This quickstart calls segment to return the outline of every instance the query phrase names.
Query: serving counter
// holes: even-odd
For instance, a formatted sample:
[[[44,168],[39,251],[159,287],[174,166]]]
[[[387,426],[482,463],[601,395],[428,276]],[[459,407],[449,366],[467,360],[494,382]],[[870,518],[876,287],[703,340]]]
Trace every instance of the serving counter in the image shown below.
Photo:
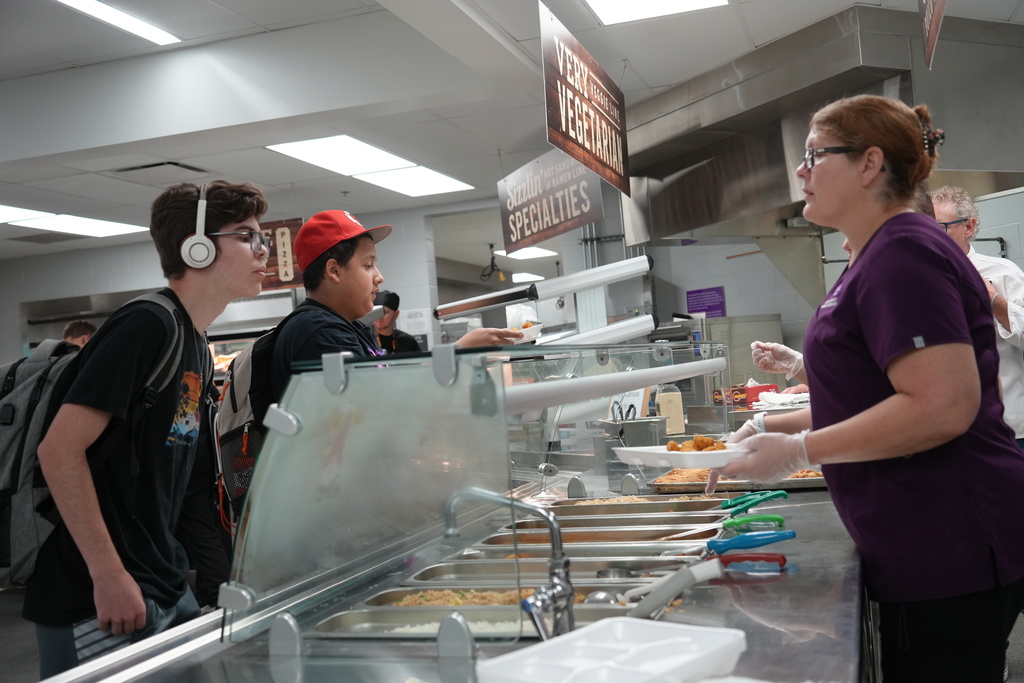
[[[670,496],[650,496],[639,505],[650,513],[606,515],[608,505],[571,507],[570,495],[619,496],[612,465],[587,452],[566,458],[551,457],[552,437],[607,417],[611,397],[633,389],[724,370],[721,359],[676,364],[662,344],[608,348],[510,349],[470,352],[442,349],[430,357],[365,361],[325,356],[322,366],[295,376],[281,402],[267,414],[271,432],[261,454],[239,527],[231,581],[222,587],[219,611],[57,677],[62,681],[99,680],[269,682],[360,681],[475,681],[479,662],[536,645],[545,630],[557,635],[627,612],[620,604],[576,604],[597,591],[618,593],[707,555],[710,540],[725,536],[726,501],[737,493],[679,501]],[[801,489],[761,504],[755,512],[781,514],[796,537],[767,549],[786,556],[782,572],[726,571],[720,578],[688,588],[659,618],[662,622],[742,630],[746,643],[733,674],[763,681],[826,681],[854,683],[860,679],[862,598],[858,559],[824,489]],[[535,467],[521,465],[531,446],[542,461]],[[607,578],[604,569],[633,571],[628,578]],[[435,606],[437,595],[454,604]]]

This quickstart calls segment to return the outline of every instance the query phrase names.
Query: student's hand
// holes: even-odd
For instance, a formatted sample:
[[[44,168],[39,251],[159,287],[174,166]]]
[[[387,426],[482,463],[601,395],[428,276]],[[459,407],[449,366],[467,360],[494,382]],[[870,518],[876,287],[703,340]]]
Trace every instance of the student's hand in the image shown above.
[[[793,473],[810,467],[805,441],[809,429],[796,434],[774,433],[755,434],[743,440],[746,454],[717,469],[724,479],[743,479],[763,483],[775,483]]]
[[[113,635],[130,634],[145,627],[146,623],[146,605],[139,586],[129,573],[123,569],[94,580],[94,601],[97,611],[98,627],[102,630],[110,630]]]
[[[803,370],[803,358],[802,354],[782,344],[756,341],[751,343],[753,363],[762,371],[773,373],[785,373],[788,380],[798,375]]]
[[[519,330],[496,328],[478,328],[469,332],[456,342],[460,347],[464,348],[494,346],[500,346],[510,344],[515,340],[523,337],[523,333]]]

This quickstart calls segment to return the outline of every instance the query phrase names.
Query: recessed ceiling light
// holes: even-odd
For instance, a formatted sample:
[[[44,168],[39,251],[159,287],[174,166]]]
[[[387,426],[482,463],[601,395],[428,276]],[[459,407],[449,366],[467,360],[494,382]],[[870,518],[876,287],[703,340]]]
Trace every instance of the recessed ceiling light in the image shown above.
[[[126,31],[150,41],[158,45],[166,45],[181,42],[181,39],[159,28],[96,0],[57,0],[58,2]]]
[[[526,247],[517,250],[509,254],[504,250],[498,250],[494,252],[496,255],[505,256],[512,259],[519,260],[524,260],[548,257],[551,256],[558,256],[557,252],[537,247]]]
[[[512,273],[512,279],[513,283],[520,283],[533,282],[545,280],[545,277],[529,273]]]
[[[51,213],[31,210],[10,206],[0,205],[0,223],[10,223],[14,221],[45,217],[54,215]]]
[[[42,230],[96,237],[106,237],[137,232],[147,231],[149,228],[126,224],[99,220],[64,214],[52,215],[24,220],[10,221],[12,224]]]
[[[604,25],[611,25],[644,19],[727,5],[729,0],[631,0],[627,2],[623,0],[585,0]]]
[[[363,181],[413,197],[454,192],[473,189],[472,186],[429,169],[421,166],[412,167],[374,173],[359,174],[352,176]]]
[[[412,162],[346,135],[328,137],[271,145],[267,148],[342,175],[353,176],[357,174],[375,172],[416,166]]]

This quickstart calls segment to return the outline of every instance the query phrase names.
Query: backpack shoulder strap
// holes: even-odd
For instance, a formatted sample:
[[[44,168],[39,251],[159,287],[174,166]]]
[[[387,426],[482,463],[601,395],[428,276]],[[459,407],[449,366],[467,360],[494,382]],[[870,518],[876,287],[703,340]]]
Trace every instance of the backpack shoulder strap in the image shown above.
[[[179,366],[184,351],[184,321],[180,311],[175,303],[167,297],[159,293],[150,293],[139,296],[127,303],[128,306],[140,302],[147,302],[160,305],[171,317],[173,321],[172,327],[173,335],[171,342],[165,349],[147,377],[144,386],[142,400],[142,406],[147,409],[154,404],[159,394],[170,382],[175,369]],[[210,374],[205,367],[209,360],[204,357],[202,361],[204,365],[204,376],[209,378]]]

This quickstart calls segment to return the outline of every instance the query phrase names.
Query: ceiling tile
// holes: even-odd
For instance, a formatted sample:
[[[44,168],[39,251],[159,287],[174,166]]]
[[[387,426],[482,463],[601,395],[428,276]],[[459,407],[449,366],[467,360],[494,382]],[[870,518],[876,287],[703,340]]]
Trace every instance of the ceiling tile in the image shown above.
[[[608,38],[629,58],[629,67],[635,69],[644,82],[653,87],[672,85],[691,79],[754,48],[741,22],[740,9],[733,6],[700,11],[668,20],[649,20],[616,25],[606,29]],[[622,72],[606,66],[617,82]]]
[[[134,204],[153,200],[159,192],[152,187],[117,179],[94,173],[81,173],[75,175],[31,182],[26,185],[40,189],[99,201],[120,204]]]
[[[243,150],[210,155],[191,157],[181,161],[185,163],[209,170],[213,175],[219,177],[224,174],[240,177],[257,184],[278,185],[326,178],[336,174],[327,170],[295,159],[286,155],[263,148],[252,148]]]

